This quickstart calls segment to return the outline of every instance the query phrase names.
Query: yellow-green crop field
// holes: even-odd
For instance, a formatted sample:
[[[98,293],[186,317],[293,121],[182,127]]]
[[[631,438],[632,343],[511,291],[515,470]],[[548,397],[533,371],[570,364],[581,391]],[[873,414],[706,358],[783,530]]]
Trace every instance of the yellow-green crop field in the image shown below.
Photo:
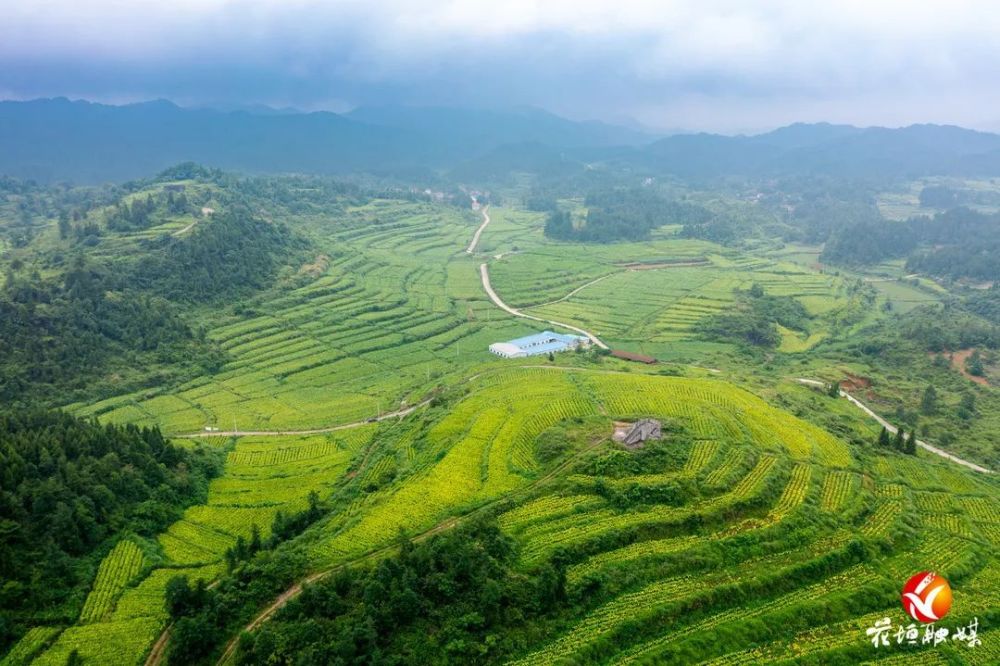
[[[509,304],[528,313],[588,328],[617,348],[688,357],[702,347],[692,327],[733,304],[733,290],[759,283],[771,294],[795,297],[817,318],[817,328],[804,338],[788,331],[781,351],[800,353],[814,347],[851,300],[844,279],[778,258],[751,257],[713,244],[659,235],[650,243],[579,247],[544,240],[540,215],[498,207],[474,257],[464,251],[480,219],[466,211],[425,203],[377,200],[332,219],[314,215],[298,220],[326,254],[320,274],[262,298],[247,314],[220,313],[207,332],[231,357],[222,370],[175,389],[125,395],[72,410],[107,421],[159,425],[172,436],[214,428],[263,432],[201,440],[226,451],[224,470],[210,485],[206,503],[195,505],[151,543],[121,542],[102,563],[79,621],[66,629],[37,627],[14,649],[41,664],[63,664],[74,649],[89,663],[140,664],[166,625],[165,588],[174,574],[217,581],[225,572],[225,551],[256,528],[267,538],[276,514],[302,511],[314,492],[334,509],[294,541],[314,573],[363,562],[392,549],[400,534],[416,537],[447,528],[470,515],[495,515],[501,528],[516,544],[520,565],[527,572],[558,562],[584,611],[527,644],[515,663],[754,663],[762,659],[833,663],[865,646],[864,626],[898,608],[898,587],[911,573],[934,568],[953,580],[957,619],[996,611],[999,601],[1000,510],[996,482],[923,452],[915,457],[860,448],[724,379],[656,374],[658,369],[571,358],[500,360],[487,353],[488,344],[538,329],[495,308],[480,287],[478,266],[489,261],[494,288]],[[676,447],[660,467],[635,473],[594,467],[596,460],[632,455],[610,441],[613,421],[660,418]],[[403,418],[368,423],[374,416],[426,402]],[[555,457],[540,456],[540,442],[567,444]],[[746,626],[783,627],[778,634],[754,635]],[[708,639],[714,631],[726,633],[724,653]],[[946,646],[940,656],[957,662],[961,647]],[[658,490],[685,487],[681,499]],[[985,641],[982,655],[997,655]]]

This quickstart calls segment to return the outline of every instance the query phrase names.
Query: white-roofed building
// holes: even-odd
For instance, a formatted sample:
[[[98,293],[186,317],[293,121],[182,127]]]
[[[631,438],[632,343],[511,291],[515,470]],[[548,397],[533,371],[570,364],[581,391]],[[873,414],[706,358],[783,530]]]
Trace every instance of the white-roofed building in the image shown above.
[[[543,332],[505,342],[494,343],[489,346],[489,351],[504,358],[520,358],[572,350],[582,346],[587,346],[590,342],[586,337],[543,331]]]

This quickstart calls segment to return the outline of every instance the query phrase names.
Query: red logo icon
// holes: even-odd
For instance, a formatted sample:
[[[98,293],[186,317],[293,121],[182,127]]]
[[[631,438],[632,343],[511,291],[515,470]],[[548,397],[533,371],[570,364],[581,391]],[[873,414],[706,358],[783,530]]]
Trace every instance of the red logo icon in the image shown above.
[[[949,612],[952,602],[952,592],[948,581],[934,572],[923,571],[912,576],[903,587],[901,599],[904,609],[913,619],[925,623],[930,623],[940,620]]]

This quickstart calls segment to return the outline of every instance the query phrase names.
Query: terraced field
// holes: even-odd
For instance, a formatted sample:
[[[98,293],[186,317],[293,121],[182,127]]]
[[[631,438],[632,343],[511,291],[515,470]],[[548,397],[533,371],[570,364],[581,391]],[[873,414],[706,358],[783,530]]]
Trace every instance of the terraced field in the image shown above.
[[[400,530],[415,534],[501,498],[518,502],[498,517],[500,524],[518,543],[524,568],[541,566],[557,554],[567,565],[567,589],[593,604],[591,609],[524,654],[522,663],[553,663],[564,660],[630,662],[664,658],[698,649],[701,657],[739,660],[768,642],[747,635],[745,652],[715,655],[697,639],[711,629],[736,627],[751,616],[771,625],[796,612],[803,620],[786,628],[804,641],[803,654],[857,650],[866,643],[862,632],[848,633],[874,612],[895,612],[899,575],[933,565],[946,574],[981,568],[996,545],[955,515],[940,488],[924,490],[929,478],[963,480],[962,505],[969,507],[971,519],[1000,532],[993,488],[971,474],[934,461],[891,456],[888,477],[869,472],[872,481],[861,484],[860,469],[878,467],[830,435],[723,381],[539,368],[513,368],[485,373],[467,382],[468,392],[415,436],[425,416],[306,438],[241,438],[228,454],[225,475],[212,484],[208,505],[193,508],[159,538],[165,560],[136,585],[122,592],[100,575],[94,594],[103,594],[98,621],[64,630],[39,663],[59,663],[70,650],[135,663],[163,624],[162,595],[166,579],[179,572],[212,578],[221,570],[222,551],[256,524],[264,531],[278,509],[301,508],[310,489],[328,495],[349,480],[343,476],[351,461],[367,460],[358,479],[374,477],[389,464],[401,470],[394,483],[357,496],[306,537],[316,570],[333,566],[390,545]],[[541,433],[576,422],[602,423],[609,436],[612,420],[654,415],[669,424],[681,448],[670,467],[608,478],[610,482],[646,484],[691,478],[701,490],[682,504],[614,505],[587,485],[586,463],[610,444],[578,452],[580,469],[560,467],[554,476],[536,461],[534,443]],[[716,589],[751,590],[758,601],[748,607],[733,607]],[[839,605],[837,615],[820,614],[819,609],[846,595],[859,605]],[[111,654],[98,635],[122,636]],[[115,549],[105,569],[114,572],[123,554]],[[895,545],[885,554],[865,542]],[[380,457],[367,455],[371,442],[379,442]],[[689,617],[680,611],[691,604],[702,610]],[[963,593],[965,577],[957,576],[956,593]]]
[[[306,508],[310,491],[327,497],[343,478],[352,460],[363,454],[379,426],[372,425],[325,435],[301,437],[242,438],[228,452],[224,474],[211,483],[207,504],[192,507],[149,546],[160,554],[158,561],[146,563],[142,552],[130,540],[122,541],[103,561],[79,622],[62,632],[36,663],[62,665],[73,650],[94,663],[137,664],[152,644],[167,619],[163,598],[168,580],[177,575],[213,580],[224,571],[224,552],[235,544],[238,537],[249,538],[255,525],[266,538],[277,512],[294,513]]]
[[[215,581],[225,572],[224,552],[256,527],[266,538],[276,514],[301,511],[313,491],[335,509],[295,541],[314,572],[326,572],[391,548],[400,533],[413,536],[447,528],[468,515],[495,512],[500,526],[516,543],[521,568],[530,573],[557,562],[581,612],[559,618],[514,657],[515,663],[752,663],[759,655],[855,663],[874,657],[862,629],[873,617],[899,613],[899,583],[913,572],[933,567],[955,580],[956,616],[984,612],[998,595],[995,572],[1000,525],[996,482],[929,456],[881,455],[853,446],[725,381],[581,367],[538,367],[537,360],[504,362],[487,354],[488,343],[526,332],[526,327],[496,310],[480,291],[474,258],[464,252],[477,220],[460,211],[430,204],[379,201],[348,209],[336,223],[308,221],[325,243],[320,275],[254,305],[249,315],[221,315],[209,332],[233,358],[221,372],[169,392],[123,396],[74,410],[106,420],[162,425],[170,433],[195,432],[207,425],[271,431],[323,428],[362,421],[437,394],[430,406],[401,419],[314,435],[276,435],[205,440],[227,450],[225,471],[211,483],[207,503],[193,507],[137,555],[126,540],[103,563],[80,621],[65,630],[37,628],[17,654],[42,654],[37,663],[62,665],[73,650],[95,663],[139,663],[165,625],[164,588],[174,574]],[[582,325],[632,348],[658,350],[692,341],[691,326],[732,302],[732,289],[760,282],[770,293],[796,296],[814,314],[832,313],[844,304],[840,280],[784,264],[738,256],[709,243],[659,237],[649,244],[571,248],[538,241],[539,216],[498,209],[477,251],[507,255],[490,263],[498,293],[529,312]],[[672,451],[655,467],[626,471],[614,465],[632,454],[609,442],[612,420],[662,419]],[[553,457],[540,456],[540,441],[570,442],[569,428],[587,433]],[[727,635],[725,652],[706,639],[713,631]]]
[[[983,592],[983,573],[965,584],[966,571],[996,566],[992,543],[983,530],[971,530],[967,520],[954,513],[925,513],[920,509],[953,510],[945,492],[922,492],[926,475],[957,474],[970,484],[959,500],[990,524],[996,519],[992,484],[941,463],[921,459],[892,474],[893,484],[875,478],[877,493],[855,471],[872,465],[867,456],[826,456],[814,450],[810,460],[786,466],[802,456],[798,445],[789,440],[782,448],[756,441],[749,450],[728,432],[712,432],[668,407],[655,410],[651,401],[645,405],[649,414],[669,415],[693,428],[699,437],[710,435],[721,450],[708,459],[705,441],[692,443],[687,460],[662,473],[662,479],[684,478],[691,469],[708,494],[683,506],[612,507],[598,495],[579,494],[586,484],[575,483],[576,494],[543,494],[501,516],[500,525],[520,543],[525,568],[540,566],[557,551],[567,567],[568,593],[601,601],[514,664],[599,663],[759,663],[761,658],[859,661],[875,657],[863,631],[876,617],[901,616],[896,595],[906,572],[933,567],[958,581],[956,596],[978,596],[974,606],[965,608],[962,615],[977,613],[998,591]],[[588,377],[597,395],[612,396],[623,382],[640,394],[659,383],[648,378]],[[697,384],[662,393],[664,404],[689,391],[701,397],[703,408],[721,402],[721,395]],[[714,655],[710,638],[715,631],[748,645],[743,651]],[[744,401],[745,410],[733,410],[734,422],[752,432],[759,411]],[[739,631],[751,619],[777,632],[770,643],[752,631]],[[732,600],[752,590],[757,602],[732,607]],[[734,468],[741,473],[721,490],[709,480],[730,477]],[[886,553],[860,544],[894,543]],[[738,463],[748,453],[757,459],[751,468]],[[723,391],[727,401],[740,402],[735,394]],[[712,592],[719,587],[733,590],[727,594]]]
[[[444,376],[492,359],[486,349],[491,342],[527,333],[526,326],[496,314],[479,287],[475,260],[463,252],[478,218],[453,208],[391,201],[377,201],[348,210],[335,224],[323,219],[307,221],[317,228],[317,245],[326,253],[316,263],[323,273],[301,286],[280,292],[243,317],[222,317],[209,333],[233,358],[218,374],[197,380],[172,392],[158,395],[132,394],[73,409],[81,415],[96,415],[105,420],[159,425],[169,433],[189,433],[210,426],[247,431],[320,428],[363,420],[417,401]]]

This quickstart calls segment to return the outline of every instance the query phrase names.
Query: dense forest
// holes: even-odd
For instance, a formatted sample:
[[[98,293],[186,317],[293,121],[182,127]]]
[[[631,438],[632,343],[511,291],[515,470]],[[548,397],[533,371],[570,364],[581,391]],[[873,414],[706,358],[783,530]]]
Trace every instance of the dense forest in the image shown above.
[[[947,278],[992,281],[1000,280],[1000,214],[985,214],[962,206],[929,216],[918,216],[901,223],[880,218],[863,220],[838,226],[828,237],[821,259],[825,262],[850,265],[873,264],[891,258],[907,257],[906,270]]]
[[[131,266],[130,283],[138,289],[156,293],[175,301],[216,302],[244,296],[270,285],[282,265],[289,262],[292,256],[306,247],[305,241],[292,235],[285,225],[265,221],[252,215],[247,208],[235,206],[207,224],[198,224],[189,236],[182,238],[169,238],[149,243],[148,254]]]
[[[39,612],[73,622],[99,561],[111,546],[115,536],[124,533],[152,536],[178,518],[185,506],[204,499],[208,481],[221,467],[221,457],[203,448],[191,450],[175,446],[163,438],[158,429],[100,425],[61,413],[33,409],[0,413],[0,576],[4,581],[0,595],[0,649],[15,636],[21,623]]]
[[[90,262],[79,254],[59,276],[47,279],[10,273],[0,293],[0,400],[9,403],[28,402],[35,399],[69,402],[77,395],[92,395],[122,387],[111,375],[118,373],[123,384],[135,379],[133,369],[144,367],[166,373],[161,378],[217,368],[224,358],[222,352],[186,323],[178,307],[161,297],[132,289],[112,267]]]
[[[590,193],[585,197],[586,215],[582,224],[574,225],[572,213],[556,210],[551,212],[545,225],[545,234],[553,239],[604,243],[622,240],[638,241],[648,239],[653,229],[670,224],[699,224],[709,221],[712,213],[697,205],[667,200],[647,188],[601,190]],[[544,205],[544,201],[532,200],[532,205]]]

